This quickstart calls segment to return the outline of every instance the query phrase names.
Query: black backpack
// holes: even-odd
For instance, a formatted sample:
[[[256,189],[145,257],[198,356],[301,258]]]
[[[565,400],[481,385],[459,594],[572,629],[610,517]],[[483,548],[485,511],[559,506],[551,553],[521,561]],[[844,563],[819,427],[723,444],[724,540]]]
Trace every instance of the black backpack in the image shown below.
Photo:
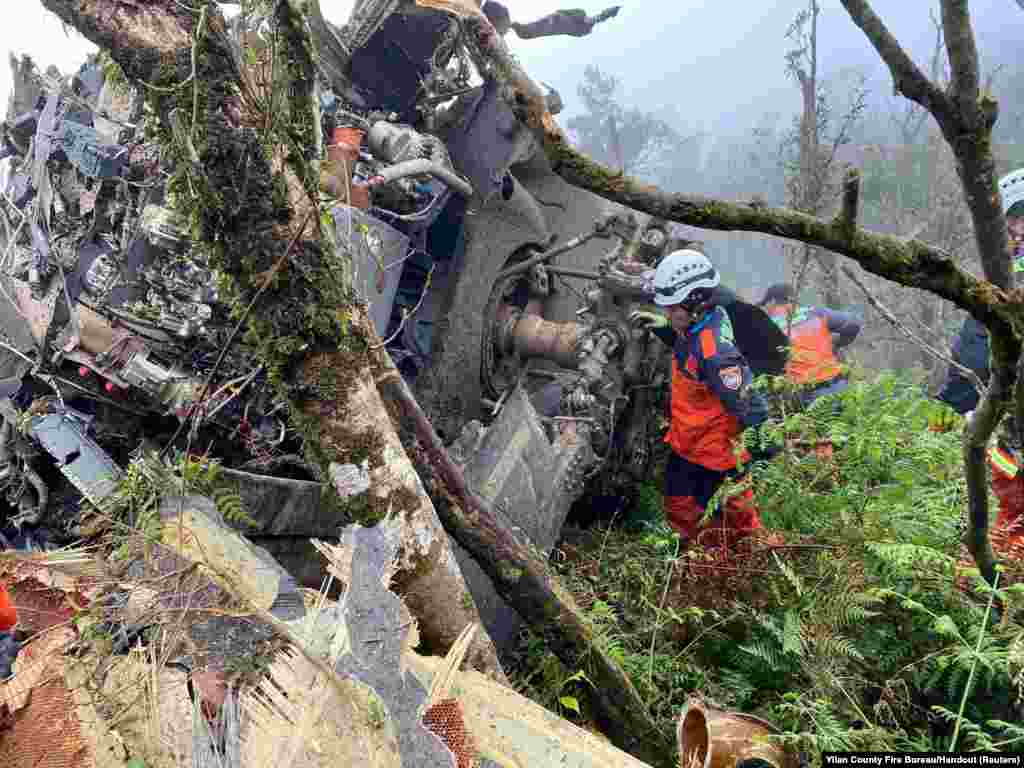
[[[774,322],[762,307],[742,301],[732,290],[719,285],[713,292],[712,302],[724,308],[729,316],[735,337],[736,346],[745,358],[754,376],[765,375],[773,375],[778,376],[784,374],[789,344],[788,337]]]

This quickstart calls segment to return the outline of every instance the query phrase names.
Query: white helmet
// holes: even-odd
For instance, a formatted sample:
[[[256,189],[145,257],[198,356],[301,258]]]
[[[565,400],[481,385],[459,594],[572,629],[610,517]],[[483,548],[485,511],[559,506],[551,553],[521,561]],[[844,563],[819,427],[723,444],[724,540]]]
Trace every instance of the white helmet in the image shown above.
[[[712,289],[718,286],[720,281],[718,272],[709,260],[701,253],[687,248],[669,253],[657,267],[653,281],[655,295],[654,302],[660,306],[671,306],[684,302],[695,290],[703,288]]]
[[[1002,208],[1005,215],[1015,203],[1024,200],[1024,167],[1011,172],[999,179],[998,186],[1002,201]]]

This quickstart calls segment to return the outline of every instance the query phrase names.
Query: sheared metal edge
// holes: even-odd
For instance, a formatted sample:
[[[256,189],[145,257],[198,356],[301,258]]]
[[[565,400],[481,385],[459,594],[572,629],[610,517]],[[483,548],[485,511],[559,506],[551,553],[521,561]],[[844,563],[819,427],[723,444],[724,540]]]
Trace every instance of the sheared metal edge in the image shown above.
[[[122,473],[120,469],[99,445],[87,436],[78,419],[73,418],[70,411],[66,413],[54,413],[31,418],[30,431],[48,453],[56,459],[58,467],[64,476],[93,504],[99,505],[115,490]],[[77,456],[69,463],[66,459],[77,452]]]
[[[220,707],[216,722],[211,726],[204,715],[198,698],[193,702],[192,713],[192,768],[241,768],[240,710],[237,696],[232,688],[228,688],[223,705]],[[223,734],[223,739],[216,738],[215,734]]]
[[[397,540],[379,527],[365,528],[357,525],[346,529],[342,535],[342,544],[352,551],[351,579],[347,585],[343,618],[349,649],[335,662],[335,669],[341,676],[352,678],[369,686],[381,700],[394,726],[403,764],[420,768],[456,768],[455,756],[440,739],[423,726],[421,719],[428,691],[402,664],[411,624],[402,620],[407,616],[400,599],[388,587],[397,555]]]

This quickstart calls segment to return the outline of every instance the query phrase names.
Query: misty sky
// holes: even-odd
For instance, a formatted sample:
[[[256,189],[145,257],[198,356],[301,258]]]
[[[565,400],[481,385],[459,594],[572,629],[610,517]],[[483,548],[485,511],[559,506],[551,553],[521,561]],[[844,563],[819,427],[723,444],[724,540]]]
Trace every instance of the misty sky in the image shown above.
[[[511,31],[507,40],[533,77],[557,88],[566,104],[565,118],[577,108],[576,88],[585,65],[591,62],[618,75],[626,88],[625,102],[646,109],[675,108],[684,120],[681,129],[696,128],[746,135],[765,112],[792,113],[798,106],[797,92],[784,73],[785,30],[804,0],[702,2],[697,0],[616,0],[625,4],[618,17],[600,26],[590,38],[552,38],[520,42]],[[37,0],[18,0],[18,13],[0,26],[0,49],[33,55],[43,66],[52,63],[65,72],[75,69],[93,46],[75,33],[66,36],[57,18],[45,11]],[[837,0],[822,0],[820,27],[823,75],[856,66],[874,78],[879,90],[890,89],[882,64]],[[1024,13],[1014,0],[975,0],[970,4],[980,48],[1008,61],[1024,36]],[[874,9],[922,65],[927,61],[934,37],[927,10],[938,3],[922,0],[874,0]],[[582,7],[595,14],[612,0],[505,0],[515,19],[527,21],[561,7]],[[352,0],[320,0],[326,16],[340,25],[345,19]],[[11,82],[8,68],[3,65],[0,69],[0,102],[5,105]]]

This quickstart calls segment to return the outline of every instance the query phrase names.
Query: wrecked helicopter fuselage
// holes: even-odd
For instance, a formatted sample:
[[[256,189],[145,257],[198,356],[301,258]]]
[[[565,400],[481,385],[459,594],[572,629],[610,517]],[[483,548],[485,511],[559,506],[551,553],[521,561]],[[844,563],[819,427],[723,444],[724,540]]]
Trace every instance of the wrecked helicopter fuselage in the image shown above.
[[[315,15],[312,20],[323,50],[340,52],[324,66],[320,103],[328,159],[321,183],[332,200],[337,240],[351,253],[356,286],[379,336],[477,489],[542,550],[551,549],[570,505],[590,476],[619,483],[643,476],[656,435],[650,398],[663,373],[664,350],[628,324],[629,310],[646,300],[645,280],[666,243],[665,233],[609,213],[598,199],[573,188],[553,174],[534,139],[506,105],[499,80],[481,69],[460,20],[476,6],[452,1],[423,0],[413,4],[359,2],[347,26],[336,30]],[[49,546],[81,537],[81,509],[105,504],[141,447],[215,456],[238,489],[257,528],[248,532],[306,584],[320,583],[307,539],[332,536],[348,522],[337,505],[322,504],[320,469],[308,463],[259,358],[245,344],[218,289],[219,280],[163,186],[170,163],[146,137],[142,102],[106,79],[95,60],[69,79],[21,63],[3,137],[8,167],[3,204],[7,228],[0,308],[0,482],[9,506],[2,532],[5,546]],[[502,607],[488,597],[485,576],[467,576],[493,636]],[[259,25],[238,17],[232,28],[239,55],[262,46]],[[463,569],[477,567],[456,549]]]

